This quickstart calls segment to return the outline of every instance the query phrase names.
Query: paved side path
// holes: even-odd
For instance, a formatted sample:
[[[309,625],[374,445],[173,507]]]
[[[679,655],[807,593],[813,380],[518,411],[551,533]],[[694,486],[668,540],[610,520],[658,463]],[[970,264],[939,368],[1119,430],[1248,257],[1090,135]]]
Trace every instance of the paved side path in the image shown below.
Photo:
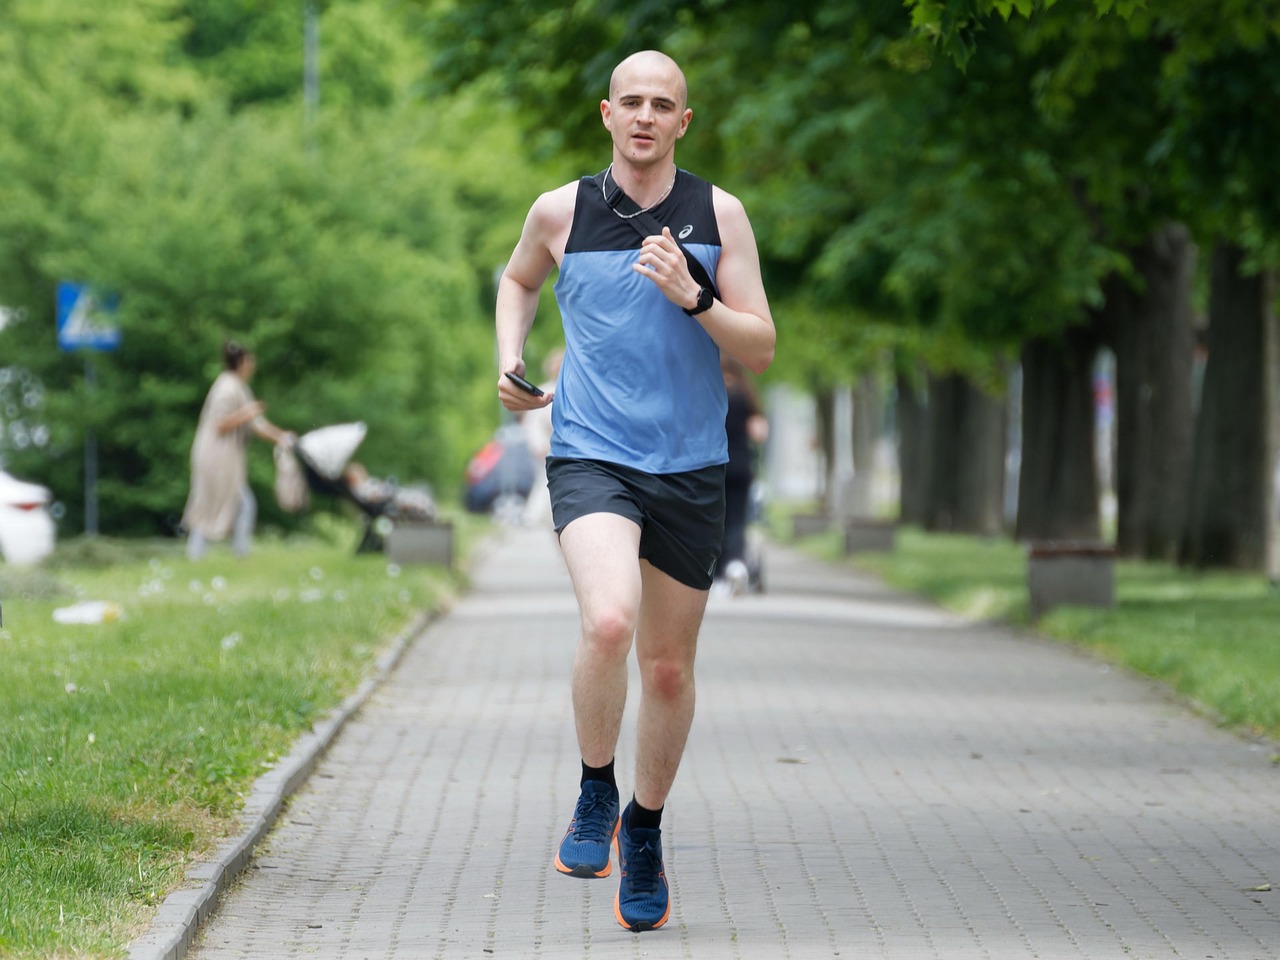
[[[855,575],[777,549],[769,555],[770,595],[713,602],[703,631],[697,719],[663,826],[674,908],[665,929],[635,936],[611,917],[616,878],[586,882],[557,875],[549,865],[576,798],[577,764],[567,686],[577,618],[566,576],[548,533],[510,531],[478,563],[475,591],[426,633],[346,729],[198,939],[195,960],[385,958],[826,958],[1280,958],[1280,774],[1267,748],[1222,733],[1138,680],[1064,648],[1003,628],[963,621]],[[634,697],[617,767],[630,770]]]

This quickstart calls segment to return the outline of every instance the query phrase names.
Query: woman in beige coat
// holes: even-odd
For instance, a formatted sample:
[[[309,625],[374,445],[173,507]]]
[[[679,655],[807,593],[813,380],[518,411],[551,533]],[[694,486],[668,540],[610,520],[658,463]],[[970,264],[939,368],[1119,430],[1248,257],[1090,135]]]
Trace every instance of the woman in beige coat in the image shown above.
[[[256,357],[232,340],[223,347],[225,369],[213,382],[202,408],[191,452],[192,484],[182,520],[188,534],[187,554],[192,561],[202,558],[209,542],[223,540],[231,533],[234,552],[241,557],[249,552],[256,516],[256,502],[248,484],[246,447],[250,431],[277,444],[291,445],[296,436],[271,424],[264,416],[265,405],[254,398],[248,384],[256,368]]]

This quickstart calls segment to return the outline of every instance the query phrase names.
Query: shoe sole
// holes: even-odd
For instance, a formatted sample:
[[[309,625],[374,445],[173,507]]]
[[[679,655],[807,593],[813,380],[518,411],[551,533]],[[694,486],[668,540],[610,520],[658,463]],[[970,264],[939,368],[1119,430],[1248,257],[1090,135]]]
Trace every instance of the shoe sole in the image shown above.
[[[607,859],[603,868],[598,871],[593,871],[589,865],[581,864],[572,868],[566,866],[561,860],[557,851],[553,863],[555,869],[562,874],[583,879],[605,878],[611,875],[612,869],[612,858]],[[620,825],[620,816],[616,821],[610,844],[616,853],[617,841],[617,835]]]
[[[614,912],[615,918],[618,924],[625,929],[635,933],[657,930],[668,921],[670,913],[670,896],[668,888],[668,903],[663,916],[653,923],[643,922],[629,922],[622,915],[620,903],[620,891],[615,895]],[[615,831],[614,846],[615,853],[619,853],[617,836]]]
[[[614,912],[616,921],[625,929],[635,933],[656,930],[664,925],[670,917],[670,902],[668,902],[666,910],[661,918],[652,923],[644,922],[629,922],[622,916],[620,905],[620,895],[615,895]]]

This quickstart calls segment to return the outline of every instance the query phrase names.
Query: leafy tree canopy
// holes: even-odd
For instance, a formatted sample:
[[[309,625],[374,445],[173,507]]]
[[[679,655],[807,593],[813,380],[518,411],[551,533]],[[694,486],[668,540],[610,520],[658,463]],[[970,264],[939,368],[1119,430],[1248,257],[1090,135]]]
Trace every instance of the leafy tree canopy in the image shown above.
[[[337,421],[364,419],[370,430],[360,456],[374,473],[430,481],[445,497],[454,494],[465,460],[498,421],[492,366],[492,281],[542,173],[528,164],[511,167],[518,129],[480,84],[466,95],[425,102],[418,94],[422,65],[429,59],[418,11],[358,0],[321,5],[323,106],[314,125],[304,125],[300,70],[269,71],[301,51],[301,5],[151,0],[105,5],[88,0],[1,3],[0,71],[0,302],[7,307],[0,345],[6,367],[0,382],[0,454],[14,471],[50,484],[68,507],[68,529],[79,529],[81,442],[89,428],[99,437],[103,529],[115,533],[168,531],[185,498],[195,418],[227,337],[244,339],[261,359],[254,387],[275,422],[298,431]],[[59,279],[77,280],[119,295],[120,351],[82,358],[57,351],[52,311]],[[255,452],[250,460],[258,490],[269,489],[270,457]]]

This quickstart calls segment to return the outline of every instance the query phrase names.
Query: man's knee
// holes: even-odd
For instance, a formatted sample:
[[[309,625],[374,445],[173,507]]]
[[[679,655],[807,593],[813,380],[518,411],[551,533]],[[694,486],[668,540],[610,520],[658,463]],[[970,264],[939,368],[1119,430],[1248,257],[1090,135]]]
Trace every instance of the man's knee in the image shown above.
[[[658,657],[642,665],[642,677],[647,692],[658,699],[675,701],[684,696],[693,684],[693,664],[682,658],[674,658]]]
[[[621,606],[612,606],[583,617],[584,640],[601,654],[615,658],[624,657],[629,653],[635,629],[635,613]]]

